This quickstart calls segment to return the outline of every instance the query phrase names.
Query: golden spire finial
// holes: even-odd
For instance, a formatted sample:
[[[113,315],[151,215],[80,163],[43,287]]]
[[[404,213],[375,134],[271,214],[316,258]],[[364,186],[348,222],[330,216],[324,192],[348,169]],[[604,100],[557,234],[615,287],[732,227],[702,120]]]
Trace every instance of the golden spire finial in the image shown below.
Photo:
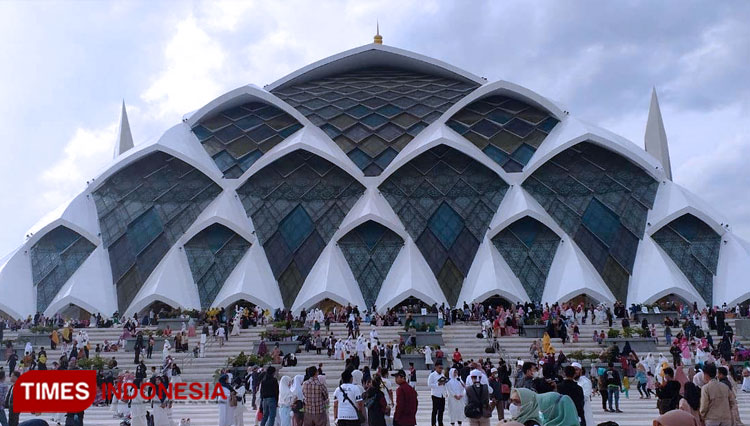
[[[380,22],[376,21],[376,34],[374,37],[374,43],[377,44],[383,44],[383,38],[379,33],[379,23]]]

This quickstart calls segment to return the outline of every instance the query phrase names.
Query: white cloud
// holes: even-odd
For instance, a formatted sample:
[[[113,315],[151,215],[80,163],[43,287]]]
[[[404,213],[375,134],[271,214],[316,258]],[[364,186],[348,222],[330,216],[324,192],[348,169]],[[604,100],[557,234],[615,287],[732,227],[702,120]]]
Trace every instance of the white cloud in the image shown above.
[[[91,180],[104,165],[111,161],[119,123],[119,120],[99,129],[77,128],[73,135],[65,146],[62,157],[40,176],[41,195],[36,199],[43,211],[56,208],[76,195],[85,187],[86,181]]]
[[[151,85],[140,96],[149,106],[147,113],[158,119],[170,118],[173,122],[182,114],[198,108],[214,97],[218,95],[222,88],[221,82],[224,71],[226,55],[221,45],[198,25],[196,18],[191,14],[176,25],[174,35],[167,43],[164,50],[165,61],[163,69],[159,72]]]

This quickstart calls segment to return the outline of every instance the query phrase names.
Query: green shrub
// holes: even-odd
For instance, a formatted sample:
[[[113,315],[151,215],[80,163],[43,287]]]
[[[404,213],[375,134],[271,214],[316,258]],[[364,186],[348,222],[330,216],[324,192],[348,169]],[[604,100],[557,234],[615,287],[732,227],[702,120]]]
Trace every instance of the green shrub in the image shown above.
[[[82,369],[87,370],[95,370],[100,371],[104,369],[107,365],[107,361],[98,356],[91,358],[84,358],[77,361],[77,365]]]
[[[38,334],[51,334],[55,327],[51,326],[32,326],[30,329],[31,333]]]
[[[612,328],[610,328],[607,333],[607,337],[611,339],[618,338],[620,337],[620,330]]]

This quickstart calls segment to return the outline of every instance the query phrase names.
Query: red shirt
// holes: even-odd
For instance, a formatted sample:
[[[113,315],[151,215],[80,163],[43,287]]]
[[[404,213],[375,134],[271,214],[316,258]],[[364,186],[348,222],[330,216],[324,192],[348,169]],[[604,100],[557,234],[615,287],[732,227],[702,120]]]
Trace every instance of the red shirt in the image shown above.
[[[418,403],[416,391],[409,385],[405,381],[396,389],[396,406],[393,417],[394,423],[396,423],[400,426],[412,426],[416,425],[416,415]]]

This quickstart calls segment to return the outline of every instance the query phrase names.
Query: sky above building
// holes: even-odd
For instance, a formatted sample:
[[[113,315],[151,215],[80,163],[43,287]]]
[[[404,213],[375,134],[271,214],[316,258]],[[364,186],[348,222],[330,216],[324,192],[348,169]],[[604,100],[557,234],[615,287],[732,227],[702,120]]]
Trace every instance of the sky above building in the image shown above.
[[[227,91],[246,84],[265,85],[316,60],[372,41],[378,19],[384,43],[439,59],[491,80],[516,82],[560,103],[576,117],[614,131],[642,146],[652,87],[657,89],[669,141],[674,180],[701,196],[723,214],[740,237],[750,237],[750,2],[635,1],[616,4],[596,1],[539,2],[487,1],[399,1],[262,2],[0,2],[0,189],[1,257],[21,244],[30,226],[80,192],[91,178],[111,162],[122,100],[126,102],[135,145],[157,138],[185,115]]]

